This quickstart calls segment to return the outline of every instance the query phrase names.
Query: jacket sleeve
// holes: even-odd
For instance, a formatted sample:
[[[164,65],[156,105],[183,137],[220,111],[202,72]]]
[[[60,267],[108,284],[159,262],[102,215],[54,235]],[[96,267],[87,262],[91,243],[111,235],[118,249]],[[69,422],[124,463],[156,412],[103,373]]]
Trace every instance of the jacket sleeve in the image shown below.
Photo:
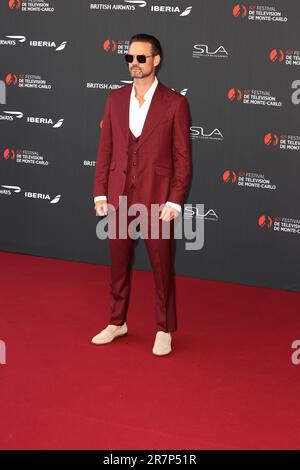
[[[107,194],[108,172],[110,164],[112,153],[113,144],[112,139],[111,112],[111,91],[107,97],[105,107],[102,128],[100,132],[95,171],[93,196],[95,197],[100,195]]]
[[[184,198],[189,186],[191,174],[191,155],[190,132],[190,115],[188,102],[185,96],[181,95],[181,98],[175,112],[173,127],[173,144],[172,148],[173,164],[173,177],[168,196],[168,200],[181,205],[183,204]]]

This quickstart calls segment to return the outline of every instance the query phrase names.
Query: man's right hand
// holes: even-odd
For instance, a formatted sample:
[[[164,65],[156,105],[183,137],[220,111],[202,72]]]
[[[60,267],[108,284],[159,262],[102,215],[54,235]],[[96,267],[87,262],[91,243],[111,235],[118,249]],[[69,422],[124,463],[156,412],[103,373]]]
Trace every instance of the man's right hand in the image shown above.
[[[106,216],[108,213],[107,200],[100,200],[96,202],[94,207],[97,215],[102,216]]]

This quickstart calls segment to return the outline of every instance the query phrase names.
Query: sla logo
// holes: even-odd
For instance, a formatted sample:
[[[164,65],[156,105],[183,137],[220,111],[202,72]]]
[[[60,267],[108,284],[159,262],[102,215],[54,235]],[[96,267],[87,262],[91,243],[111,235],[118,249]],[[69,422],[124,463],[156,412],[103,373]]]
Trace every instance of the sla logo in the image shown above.
[[[213,50],[215,51],[209,50],[209,46],[205,44],[194,44],[193,57],[195,58],[203,56],[207,56],[228,57],[228,53],[224,46],[220,45],[217,49]]]
[[[299,365],[300,363],[300,340],[294,340],[291,346],[292,349],[295,349],[291,356],[291,360],[294,365]]]
[[[201,211],[198,206],[185,206],[184,209],[184,218],[192,218],[194,217],[203,219],[207,220],[211,220],[218,221],[218,216],[212,208],[205,213]]]
[[[6,363],[6,345],[4,341],[2,340],[0,340],[0,365],[5,365]]]
[[[201,126],[191,126],[190,128],[191,134],[191,138],[194,139],[201,137],[204,138],[212,138],[218,140],[222,140],[223,138],[223,136],[221,132],[218,128],[213,129],[211,132],[206,133],[204,132],[204,128]]]
[[[49,194],[40,193],[26,192],[25,193],[25,197],[30,198],[46,200],[48,200],[50,204],[55,204],[59,202],[61,198],[61,195],[59,195],[55,196],[51,201]]]

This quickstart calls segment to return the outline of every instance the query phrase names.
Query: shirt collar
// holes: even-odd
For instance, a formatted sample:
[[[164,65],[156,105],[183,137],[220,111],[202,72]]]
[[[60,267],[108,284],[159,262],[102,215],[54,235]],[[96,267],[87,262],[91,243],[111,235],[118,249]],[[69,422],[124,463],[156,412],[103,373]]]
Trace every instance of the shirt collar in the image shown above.
[[[147,91],[144,96],[144,100],[147,101],[149,100],[150,101],[155,91],[158,84],[158,80],[156,76],[155,77],[153,82]],[[134,82],[132,85],[131,97],[135,97],[135,95]]]

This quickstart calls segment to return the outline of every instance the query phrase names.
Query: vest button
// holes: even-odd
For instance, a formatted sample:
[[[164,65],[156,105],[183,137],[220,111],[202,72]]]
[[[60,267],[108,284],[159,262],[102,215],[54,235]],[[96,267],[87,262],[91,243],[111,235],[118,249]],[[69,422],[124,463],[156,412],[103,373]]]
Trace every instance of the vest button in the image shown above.
[[[133,151],[133,154],[137,154],[137,151]]]
[[[126,170],[123,170],[123,173],[126,174]]]
[[[135,161],[131,164],[134,166],[136,166],[136,162]]]

